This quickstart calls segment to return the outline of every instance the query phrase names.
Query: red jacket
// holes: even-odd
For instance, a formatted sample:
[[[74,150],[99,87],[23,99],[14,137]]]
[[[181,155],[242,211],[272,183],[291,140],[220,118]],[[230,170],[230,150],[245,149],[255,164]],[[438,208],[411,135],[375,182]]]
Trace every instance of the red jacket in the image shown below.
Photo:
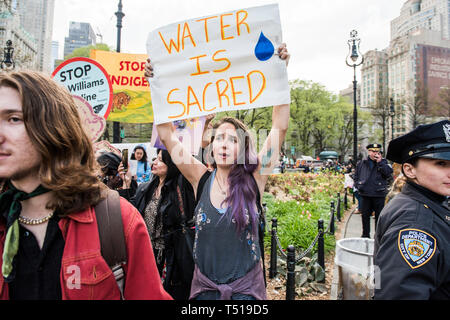
[[[59,224],[65,243],[61,266],[60,278],[63,300],[120,300],[120,293],[114,275],[106,262],[101,255],[100,242],[98,233],[96,217],[92,207],[82,212],[73,214],[60,220]],[[136,209],[127,201],[121,198],[120,202],[126,243],[128,261],[124,267],[125,275],[124,299],[129,300],[171,300],[171,296],[163,289],[155,261],[148,232],[142,217]],[[2,263],[3,249],[6,235],[5,222],[1,217],[0,222],[0,267]],[[5,300],[9,299],[8,286],[5,282],[0,269],[0,299]]]

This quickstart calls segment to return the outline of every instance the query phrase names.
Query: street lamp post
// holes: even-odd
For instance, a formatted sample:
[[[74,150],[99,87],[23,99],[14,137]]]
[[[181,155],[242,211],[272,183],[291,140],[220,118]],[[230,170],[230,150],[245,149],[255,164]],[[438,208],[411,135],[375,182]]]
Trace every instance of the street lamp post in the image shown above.
[[[11,70],[15,68],[15,63],[13,58],[14,50],[13,45],[12,47],[12,42],[11,40],[7,40],[6,43],[6,47],[4,47],[4,56],[0,66],[2,70]]]
[[[117,17],[117,44],[116,51],[120,53],[121,43],[121,37],[122,19],[125,15],[122,11],[122,0],[119,0],[118,9],[118,11],[114,13]],[[113,124],[113,143],[119,143],[121,139],[120,138],[120,122],[114,121]]]
[[[395,139],[394,138],[394,119],[395,113],[394,102],[393,98],[390,98],[390,107],[391,125],[391,140]]]
[[[360,65],[364,62],[364,56],[359,54],[359,49],[360,39],[356,36],[358,36],[357,30],[353,30],[349,33],[351,38],[348,41],[349,49],[349,53],[346,59],[346,64],[354,69],[353,92],[353,100],[354,104],[353,117],[353,157],[356,166],[357,160],[357,152],[358,148],[357,137],[357,88],[356,71],[356,67]]]

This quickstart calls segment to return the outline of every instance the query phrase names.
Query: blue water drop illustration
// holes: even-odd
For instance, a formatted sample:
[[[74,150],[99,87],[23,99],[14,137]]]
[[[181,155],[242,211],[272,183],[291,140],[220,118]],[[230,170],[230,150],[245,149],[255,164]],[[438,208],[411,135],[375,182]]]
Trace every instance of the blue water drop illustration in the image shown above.
[[[274,53],[274,47],[271,41],[261,32],[258,42],[255,48],[255,55],[257,59],[261,61],[265,61],[271,58]]]

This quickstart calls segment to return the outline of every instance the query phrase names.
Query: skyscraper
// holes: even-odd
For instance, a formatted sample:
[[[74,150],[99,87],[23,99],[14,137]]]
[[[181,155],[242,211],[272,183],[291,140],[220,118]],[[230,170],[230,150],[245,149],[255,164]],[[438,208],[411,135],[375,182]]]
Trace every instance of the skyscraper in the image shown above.
[[[420,124],[438,120],[442,115],[435,112],[435,106],[439,102],[441,90],[448,90],[450,79],[450,0],[409,0],[404,2],[399,16],[391,21],[391,40],[388,47],[382,51],[370,50],[365,55],[365,62],[361,70],[361,107],[370,109],[375,118],[384,119],[375,121],[373,126],[369,126],[369,133],[379,125],[385,133],[386,138],[396,137],[409,131]],[[394,101],[394,115],[390,113],[390,98]],[[385,122],[389,118],[389,123]]]
[[[433,116],[438,116],[431,113],[431,109],[437,102],[440,90],[450,83],[450,40],[443,39],[440,32],[424,29],[419,29],[409,34],[398,37],[392,40],[387,50],[388,55],[389,95],[395,100],[396,110],[394,126],[394,137],[407,132],[423,122],[430,122],[436,120]]]
[[[51,55],[53,24],[55,0],[14,0],[17,4],[17,12],[20,18],[20,23],[23,28],[35,38],[37,43],[38,65],[38,69],[45,72],[51,72],[53,69]]]
[[[58,58],[59,59],[58,53],[59,49],[59,42],[57,41],[52,41],[52,68],[55,69],[55,62]]]
[[[380,51],[376,49],[375,50],[371,50],[364,54],[364,63],[361,69],[361,108],[374,108],[384,100],[386,100],[388,85],[388,76],[387,55],[386,50]]]
[[[421,29],[425,29],[441,33],[441,38],[444,39],[450,40],[450,0],[409,0],[404,3],[400,13],[400,16],[391,21],[391,40],[401,36],[405,36]]]
[[[436,104],[440,90],[448,84],[450,79],[450,26],[450,0],[408,0],[404,4],[398,17],[391,21],[391,40],[387,52],[388,56],[389,96],[395,100],[394,137],[407,132],[419,124],[436,120],[430,116],[431,109]]]
[[[387,56],[386,50],[370,50],[364,54],[364,62],[361,69],[361,110],[371,112],[373,116],[372,121],[368,121],[367,131],[365,128],[363,136],[372,137],[371,139],[361,138],[361,144],[365,146],[370,143],[377,131],[384,133],[383,127],[386,128],[386,123],[388,119],[388,111],[387,107],[389,106],[388,85],[388,79]],[[386,135],[383,134],[382,140],[378,138],[382,143],[384,147]]]
[[[69,36],[65,37],[64,52],[64,57],[69,54],[73,52],[74,49],[90,45],[96,45],[96,36],[94,31],[89,23],[75,22],[71,21],[69,28]]]

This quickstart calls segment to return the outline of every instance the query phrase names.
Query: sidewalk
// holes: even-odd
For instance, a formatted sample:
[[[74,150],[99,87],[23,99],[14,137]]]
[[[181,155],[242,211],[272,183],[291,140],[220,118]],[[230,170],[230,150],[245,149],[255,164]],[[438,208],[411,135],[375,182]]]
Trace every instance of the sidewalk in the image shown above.
[[[361,214],[356,214],[352,211],[345,222],[343,228],[340,239],[336,239],[336,241],[346,238],[360,238],[362,234],[362,227]],[[331,285],[330,300],[338,300],[338,292],[339,278],[338,265],[334,264],[332,285]],[[375,231],[375,221],[374,217],[371,217],[371,224],[370,231],[371,229],[370,235],[371,239],[374,239]]]
[[[342,234],[342,238],[348,238],[361,237],[362,233],[362,227],[361,214],[356,214],[352,212],[348,218],[345,224],[345,226]],[[375,231],[375,220],[373,216],[371,218],[370,236],[373,240],[374,239]],[[339,240],[341,239],[337,239],[335,240]]]

